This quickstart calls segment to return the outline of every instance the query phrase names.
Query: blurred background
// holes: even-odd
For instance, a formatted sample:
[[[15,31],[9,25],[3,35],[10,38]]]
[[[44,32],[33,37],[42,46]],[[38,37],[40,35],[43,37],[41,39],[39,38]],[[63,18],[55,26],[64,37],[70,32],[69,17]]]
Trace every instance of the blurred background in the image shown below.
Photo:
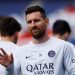
[[[49,19],[50,24],[49,25],[48,30],[49,34],[51,34],[52,26],[55,20],[59,19],[63,19],[69,22],[70,26],[72,30],[72,32],[70,36],[69,41],[73,43],[75,46],[75,0],[0,0],[0,15],[8,15],[13,17],[17,19],[20,24],[21,22],[22,28],[22,29],[19,36],[18,43],[16,44],[21,45],[28,43],[31,39],[30,33],[29,35],[27,28],[27,25],[25,21],[25,16],[24,12],[27,7],[33,5],[39,5],[43,7],[46,11],[46,13]]]

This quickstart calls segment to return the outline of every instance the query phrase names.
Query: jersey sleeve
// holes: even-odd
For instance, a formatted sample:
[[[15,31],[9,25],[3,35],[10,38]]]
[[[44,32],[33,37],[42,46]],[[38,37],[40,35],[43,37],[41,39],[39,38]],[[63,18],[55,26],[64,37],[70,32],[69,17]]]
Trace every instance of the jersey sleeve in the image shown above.
[[[20,59],[19,52],[20,51],[16,51],[14,54],[14,63],[8,67],[6,68],[7,74],[8,75],[20,75],[21,71]],[[20,49],[18,48],[17,48],[18,50]]]
[[[75,54],[73,48],[69,45],[71,44],[67,44],[66,46],[65,44],[64,53],[64,66],[70,75],[75,75],[75,64],[74,60]]]
[[[5,74],[8,75],[14,75],[14,64],[12,64],[6,68],[7,73]]]

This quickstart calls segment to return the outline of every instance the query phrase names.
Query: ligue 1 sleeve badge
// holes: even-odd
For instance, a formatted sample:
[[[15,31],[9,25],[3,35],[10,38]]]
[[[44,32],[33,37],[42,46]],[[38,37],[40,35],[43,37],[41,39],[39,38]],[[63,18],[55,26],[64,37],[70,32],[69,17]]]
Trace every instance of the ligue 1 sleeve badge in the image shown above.
[[[55,56],[55,52],[52,50],[48,52],[48,56],[52,58],[53,57]]]

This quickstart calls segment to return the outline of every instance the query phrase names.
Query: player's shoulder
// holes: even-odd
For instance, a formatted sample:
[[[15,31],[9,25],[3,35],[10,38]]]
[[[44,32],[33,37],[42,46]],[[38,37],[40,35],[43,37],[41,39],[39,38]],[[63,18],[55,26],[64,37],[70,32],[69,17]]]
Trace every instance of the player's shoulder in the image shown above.
[[[15,44],[11,42],[5,41],[0,41],[0,48],[2,48],[8,53],[13,53],[14,54],[18,49],[18,45]]]
[[[0,47],[4,48],[9,50],[9,49],[13,50],[19,47],[18,46],[18,45],[11,42],[5,41],[0,41]]]
[[[10,45],[9,46],[11,45],[13,46],[17,45],[12,42],[8,41],[4,41],[0,40],[0,45],[4,45],[2,44],[6,45]]]
[[[71,46],[72,44],[68,42],[58,38],[52,36],[52,40],[53,42],[58,44],[59,45]]]
[[[67,43],[74,49],[75,49],[74,43],[73,45],[71,42],[70,42]]]
[[[31,46],[31,42],[30,42],[26,44],[19,47],[23,49],[28,48]]]
[[[29,49],[28,45],[29,47],[29,43],[26,44],[21,46],[19,46],[17,52],[18,50],[17,54],[20,56],[23,55],[27,55],[25,54],[29,53],[28,47]]]

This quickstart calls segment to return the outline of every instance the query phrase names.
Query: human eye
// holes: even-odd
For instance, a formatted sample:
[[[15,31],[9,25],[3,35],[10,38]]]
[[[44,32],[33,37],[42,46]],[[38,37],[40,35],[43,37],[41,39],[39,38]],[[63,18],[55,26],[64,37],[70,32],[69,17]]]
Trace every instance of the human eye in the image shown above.
[[[27,20],[27,24],[30,24],[31,23],[30,19],[28,22]]]
[[[42,20],[38,19],[33,20],[36,22],[40,22]]]

